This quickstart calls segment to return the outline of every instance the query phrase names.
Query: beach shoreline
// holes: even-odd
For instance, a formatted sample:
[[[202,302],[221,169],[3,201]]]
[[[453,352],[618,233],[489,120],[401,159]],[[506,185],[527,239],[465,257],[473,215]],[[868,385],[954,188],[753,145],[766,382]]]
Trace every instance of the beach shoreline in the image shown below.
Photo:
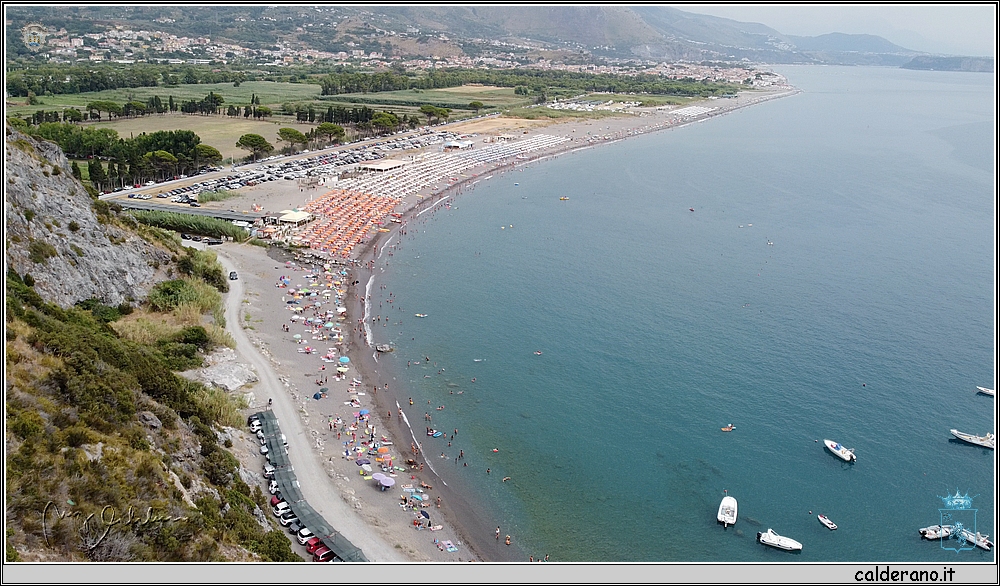
[[[373,344],[384,342],[371,333],[372,316],[365,311],[365,300],[385,268],[384,261],[417,218],[446,201],[471,190],[482,180],[546,159],[656,131],[674,129],[772,99],[794,95],[798,90],[785,88],[777,92],[749,96],[696,120],[667,124],[671,111],[650,109],[647,115],[595,119],[576,119],[526,131],[522,136],[541,134],[565,136],[572,140],[532,153],[529,157],[478,166],[467,171],[468,176],[452,183],[442,179],[436,187],[403,197],[394,209],[403,217],[389,232],[377,232],[355,249],[347,266],[343,300],[348,316],[343,322],[343,352],[354,371],[347,377],[361,379],[368,393],[364,402],[370,403],[379,435],[389,436],[403,459],[410,457],[407,447],[412,442],[420,445],[422,436],[411,428],[420,424],[404,419],[403,411],[410,411],[403,382],[397,381],[389,365],[379,362]],[[436,519],[442,516],[447,530],[437,534],[413,531],[413,527],[395,519],[397,502],[384,494],[362,495],[366,520],[381,519],[378,528],[381,538],[396,545],[411,561],[527,561],[527,553],[519,549],[517,535],[509,548],[494,536],[495,527],[503,525],[502,521],[484,518],[483,508],[475,506],[475,495],[458,493],[433,471],[429,458],[422,451],[415,460],[428,464],[426,470],[407,472],[414,487],[421,482],[435,487],[428,492],[441,499],[441,507],[429,509]],[[300,413],[316,437],[315,449],[321,456],[333,483],[342,491],[354,491],[346,488],[351,462],[337,457],[343,448],[325,432],[322,409],[328,407],[325,401],[311,401],[311,392],[301,392],[290,377],[308,370],[305,359],[299,359],[279,343],[291,337],[276,332],[287,316],[274,311],[281,306],[273,299],[259,307],[264,328],[253,336],[258,347],[285,354],[278,360],[290,392],[297,401],[306,395]],[[267,273],[287,270],[275,259],[290,258],[308,251],[266,251],[269,263],[275,262],[275,269],[259,266],[264,249],[253,247],[240,268],[261,273],[262,281],[252,283],[262,297],[269,294],[266,279],[275,277]],[[434,537],[453,538],[461,547],[461,555],[441,555],[431,542]],[[327,385],[335,402],[343,396],[348,382]],[[268,208],[290,207],[284,201],[295,198],[294,185],[277,205]],[[588,130],[599,130],[600,139],[587,138]],[[324,448],[331,443],[338,447],[332,454]],[[331,517],[328,521],[337,529],[339,519]],[[323,266],[320,255],[310,264]],[[267,197],[255,188],[253,196]],[[334,403],[335,410],[350,413]],[[302,200],[305,190],[299,190],[298,199]]]

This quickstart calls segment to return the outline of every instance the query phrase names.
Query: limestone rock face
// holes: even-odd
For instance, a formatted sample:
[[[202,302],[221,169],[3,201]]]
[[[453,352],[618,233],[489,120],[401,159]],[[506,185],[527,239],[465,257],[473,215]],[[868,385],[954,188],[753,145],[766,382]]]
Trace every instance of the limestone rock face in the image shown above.
[[[21,134],[8,126],[5,135],[4,212],[7,233],[6,264],[20,275],[31,274],[35,290],[45,299],[66,308],[80,301],[95,298],[107,305],[118,305],[124,301],[135,302],[144,299],[153,285],[164,278],[158,267],[169,264],[170,254],[130,232],[109,223],[100,223],[93,208],[94,202],[81,183],[72,177],[70,163],[57,145]]]

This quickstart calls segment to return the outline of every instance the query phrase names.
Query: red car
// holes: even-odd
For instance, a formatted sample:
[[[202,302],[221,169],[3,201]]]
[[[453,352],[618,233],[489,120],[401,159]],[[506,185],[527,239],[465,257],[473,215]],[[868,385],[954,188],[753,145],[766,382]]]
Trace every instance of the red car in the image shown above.
[[[325,547],[319,537],[314,537],[306,542],[306,550],[308,554],[313,554],[322,547]]]
[[[314,562],[327,562],[331,560],[334,556],[333,551],[324,546],[318,549],[314,552],[313,559]]]

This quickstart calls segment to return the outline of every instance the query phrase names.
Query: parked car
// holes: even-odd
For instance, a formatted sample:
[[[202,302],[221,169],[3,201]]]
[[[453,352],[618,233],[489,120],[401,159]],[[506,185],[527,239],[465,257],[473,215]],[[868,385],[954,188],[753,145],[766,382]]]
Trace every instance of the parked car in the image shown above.
[[[269,485],[268,489],[270,494],[274,495],[279,492],[278,485],[277,481],[272,479],[269,484]]]
[[[316,538],[318,542],[318,538],[314,536],[313,532],[307,527],[304,527],[298,531],[297,535],[297,539],[300,544],[304,545]]]
[[[260,447],[260,450],[259,450],[262,455],[267,455],[269,450],[266,444],[262,444]]]
[[[266,479],[274,479],[275,467],[270,464],[263,464],[263,477]],[[273,506],[274,502],[272,505]]]
[[[289,534],[293,535],[297,535],[300,530],[304,529],[300,522],[297,520],[288,525],[287,529]]]
[[[313,562],[325,562],[330,561],[333,557],[333,552],[328,548],[324,546],[316,550],[313,555]]]
[[[290,511],[290,507],[287,502],[281,500],[278,504],[273,507],[272,512],[276,517],[280,517],[284,514]]]
[[[317,550],[325,546],[320,538],[315,536],[308,539],[304,544],[306,548],[307,553],[312,554]]]
[[[298,521],[298,517],[290,509],[279,517],[279,523],[283,526],[287,527],[294,522]]]

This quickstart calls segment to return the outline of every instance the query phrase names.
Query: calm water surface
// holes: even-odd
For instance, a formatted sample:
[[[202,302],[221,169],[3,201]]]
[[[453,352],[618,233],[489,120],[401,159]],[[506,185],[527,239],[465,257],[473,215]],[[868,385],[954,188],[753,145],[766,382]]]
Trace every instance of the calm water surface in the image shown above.
[[[949,428],[982,434],[995,431],[993,398],[974,394],[977,385],[995,388],[996,229],[993,77],[988,75],[872,68],[788,67],[779,70],[805,92],[708,121],[562,157],[493,178],[412,224],[374,288],[395,323],[376,329],[376,340],[398,345],[387,359],[416,404],[406,414],[419,433],[427,411],[439,430],[461,429],[454,443],[421,437],[429,460],[448,483],[466,491],[528,553],[564,561],[992,561],[992,552],[950,552],[919,538],[916,529],[939,522],[939,497],[958,489],[975,497],[979,530],[994,536],[994,452],[950,440]],[[755,544],[756,533],[770,527],[805,544],[800,555]],[[739,500],[739,522],[726,531],[714,521],[725,489]],[[858,463],[848,466],[822,448],[826,437],[856,449]],[[833,533],[817,523],[816,513],[826,514],[841,527]],[[468,466],[454,463],[461,448]]]

